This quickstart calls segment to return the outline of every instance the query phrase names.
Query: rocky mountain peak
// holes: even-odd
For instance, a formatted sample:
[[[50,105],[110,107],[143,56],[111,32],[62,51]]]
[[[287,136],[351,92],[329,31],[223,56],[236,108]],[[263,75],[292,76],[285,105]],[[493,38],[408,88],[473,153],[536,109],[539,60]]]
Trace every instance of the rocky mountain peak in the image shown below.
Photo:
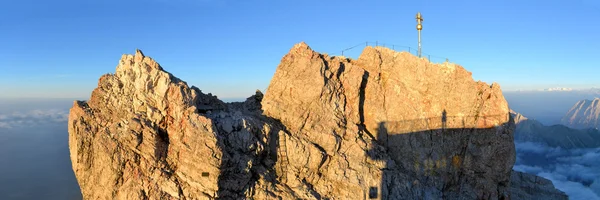
[[[510,118],[508,106],[497,84],[489,85],[472,79],[471,74],[459,65],[449,63],[435,64],[408,54],[381,47],[367,47],[357,60],[320,54],[304,43],[298,43],[282,59],[265,94],[259,91],[242,103],[224,103],[215,97],[185,83],[162,69],[159,64],[138,50],[135,55],[124,55],[118,65],[115,73],[102,76],[89,102],[75,101],[69,117],[69,143],[73,168],[85,198],[130,199],[242,199],[246,198],[313,199],[355,199],[359,198],[400,199],[500,199],[510,197],[511,169],[515,159],[513,139],[514,124]]]
[[[591,100],[586,99],[578,102],[569,110],[561,120],[561,123],[570,127],[581,129],[592,128],[596,129],[600,128],[600,98],[595,98]]]
[[[528,120],[528,118],[522,115],[522,114],[515,111],[511,109],[510,112],[510,113],[513,118],[515,122],[515,124],[519,124],[520,122]]]

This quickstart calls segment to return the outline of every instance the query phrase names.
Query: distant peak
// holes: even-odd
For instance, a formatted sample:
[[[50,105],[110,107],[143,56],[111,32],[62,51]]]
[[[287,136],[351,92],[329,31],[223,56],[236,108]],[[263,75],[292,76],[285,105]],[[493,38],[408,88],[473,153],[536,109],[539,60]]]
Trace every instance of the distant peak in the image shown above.
[[[523,121],[528,120],[528,118],[517,112],[511,109],[509,111],[510,113],[513,117],[514,122],[517,124],[518,124]]]
[[[564,88],[558,87],[554,87],[556,88],[549,88],[542,90],[545,91],[573,91],[573,89],[571,88],[566,88],[562,87]]]
[[[581,100],[578,102],[583,102],[588,103],[596,101],[600,101],[600,98],[596,97],[592,99],[587,99]]]

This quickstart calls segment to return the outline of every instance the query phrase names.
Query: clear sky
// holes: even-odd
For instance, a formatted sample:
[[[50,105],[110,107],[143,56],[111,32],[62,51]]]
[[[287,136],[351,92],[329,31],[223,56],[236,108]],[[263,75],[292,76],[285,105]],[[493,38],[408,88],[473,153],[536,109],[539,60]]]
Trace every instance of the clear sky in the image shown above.
[[[210,92],[222,98],[237,98],[250,96],[257,89],[266,89],[279,61],[295,43],[306,41],[315,51],[334,53],[359,43],[370,41],[416,47],[417,38],[415,14],[419,11],[423,14],[423,52],[448,58],[470,70],[476,80],[500,83],[504,90],[568,87],[577,88],[600,87],[600,0],[454,0],[374,1],[250,0],[72,0],[5,0],[0,3],[0,97],[25,98],[35,97],[48,98],[88,98],[101,74],[113,73],[122,54],[133,54],[137,47],[155,59],[168,71],[206,92]],[[360,52],[361,48],[344,53],[355,58]]]

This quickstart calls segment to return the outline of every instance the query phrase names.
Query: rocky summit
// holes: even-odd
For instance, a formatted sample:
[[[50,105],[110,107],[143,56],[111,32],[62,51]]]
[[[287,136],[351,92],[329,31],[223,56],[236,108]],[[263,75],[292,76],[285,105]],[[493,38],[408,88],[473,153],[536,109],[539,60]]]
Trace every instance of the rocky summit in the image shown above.
[[[536,197],[536,191],[552,191],[552,184],[543,189],[531,189],[540,179],[513,173],[511,169],[515,161],[513,134],[515,127],[499,85],[473,81],[471,73],[453,63],[435,64],[407,53],[380,47],[366,47],[357,60],[317,53],[304,43],[298,43],[282,59],[265,94],[258,91],[244,102],[225,103],[209,93],[205,93],[168,73],[156,62],[139,51],[134,55],[123,55],[114,74],[103,75],[88,102],[76,101],[69,112],[69,144],[73,168],[85,199],[515,199]],[[520,175],[511,179],[511,173]],[[555,199],[567,199],[560,195]]]

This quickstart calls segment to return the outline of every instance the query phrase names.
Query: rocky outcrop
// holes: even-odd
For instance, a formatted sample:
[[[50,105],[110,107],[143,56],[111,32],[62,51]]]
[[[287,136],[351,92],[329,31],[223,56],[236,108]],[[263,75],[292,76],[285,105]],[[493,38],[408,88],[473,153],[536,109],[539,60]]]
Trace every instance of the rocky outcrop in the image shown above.
[[[515,141],[524,142],[532,142],[544,144],[553,147],[560,147],[564,149],[585,148],[595,148],[600,147],[600,132],[596,129],[575,129],[562,125],[558,125],[546,126],[535,120],[529,119],[518,113],[511,110],[511,114],[516,124]]]
[[[186,83],[166,72],[153,60],[137,51],[135,55],[124,55],[119,63],[115,74],[108,74],[101,77],[97,88],[93,91],[89,102],[76,101],[70,111],[69,120],[69,140],[70,152],[73,168],[85,199],[155,199],[185,196],[190,198],[213,197],[218,189],[217,176],[221,173],[220,163],[225,158],[217,143],[216,130],[218,126],[203,114],[213,109],[222,109],[226,106],[214,96],[202,94],[198,89],[188,87]],[[202,176],[203,172],[209,175]]]
[[[534,175],[521,172],[513,171],[511,178],[511,199],[516,200],[538,199],[551,200],[567,200],[568,196],[563,192],[556,189],[551,181],[547,179]]]
[[[244,102],[224,103],[213,96],[188,85],[165,71],[156,62],[139,51],[134,55],[123,55],[115,73],[102,76],[89,101],[75,101],[69,116],[69,140],[73,167],[84,197],[90,199],[240,199],[247,198],[318,199],[505,199],[510,196],[510,177],[515,158],[513,139],[514,122],[510,118],[508,106],[497,83],[490,85],[473,80],[470,73],[460,66],[448,63],[434,64],[405,52],[397,52],[381,47],[367,47],[357,60],[316,53],[305,44],[301,43],[294,46],[282,60],[264,97],[259,91]]]
[[[561,120],[561,123],[570,127],[580,129],[584,129],[591,128],[596,129],[600,128],[600,98],[596,98],[592,100],[582,100],[576,103],[565,115]]]
[[[514,158],[514,148],[508,106],[497,84],[490,85],[472,80],[471,74],[458,65],[450,64],[433,64],[407,53],[396,52],[386,48],[367,47],[357,60],[329,56],[316,53],[304,44],[298,44],[284,57],[271,82],[262,104],[265,115],[279,119],[287,128],[289,141],[294,147],[287,154],[291,162],[286,167],[286,177],[294,177],[281,181],[292,188],[310,186],[318,196],[346,198],[362,196],[373,188],[384,199],[398,197],[409,199],[465,198],[470,199],[479,198],[496,199],[508,194],[507,187]]]

